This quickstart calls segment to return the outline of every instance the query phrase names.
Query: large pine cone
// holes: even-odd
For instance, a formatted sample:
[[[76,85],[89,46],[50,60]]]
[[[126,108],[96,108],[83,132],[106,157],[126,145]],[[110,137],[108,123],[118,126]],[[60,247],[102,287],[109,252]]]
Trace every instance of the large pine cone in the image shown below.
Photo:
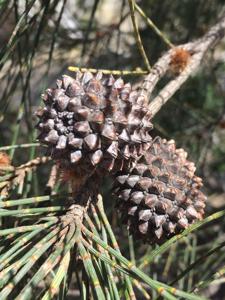
[[[116,177],[116,181],[114,191],[118,198],[118,203],[123,220],[128,226],[129,230],[136,238],[140,238],[149,243],[161,243],[167,238],[178,233],[203,216],[206,197],[200,190],[202,186],[202,180],[198,177],[194,175],[195,167],[193,163],[186,160],[187,154],[183,149],[176,149],[174,141],[168,141],[158,138],[150,147],[146,152],[133,166],[130,172],[124,172]]]
[[[137,91],[132,91],[130,83],[125,84],[121,78],[116,80],[111,76],[103,76],[100,72],[95,76],[88,72],[82,74],[78,72],[75,79],[64,75],[61,80],[57,80],[57,87],[53,89],[48,89],[43,96],[44,108],[39,109],[36,113],[40,120],[37,126],[40,131],[39,139],[41,143],[47,144],[51,155],[55,159],[59,160],[61,165],[65,167],[76,166],[76,169],[80,169],[87,173],[99,167],[107,171],[122,169],[124,162],[134,160],[143,152],[145,147],[152,140],[148,132],[153,128],[150,119],[150,113],[147,108],[147,104],[144,98],[138,95]]]

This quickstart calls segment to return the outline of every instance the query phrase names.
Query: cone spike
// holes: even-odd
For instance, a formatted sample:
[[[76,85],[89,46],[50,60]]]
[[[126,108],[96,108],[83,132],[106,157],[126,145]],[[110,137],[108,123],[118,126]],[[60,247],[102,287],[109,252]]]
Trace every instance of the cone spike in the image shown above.
[[[77,151],[71,152],[70,157],[71,163],[76,163],[81,159],[82,155],[81,151],[79,150]]]

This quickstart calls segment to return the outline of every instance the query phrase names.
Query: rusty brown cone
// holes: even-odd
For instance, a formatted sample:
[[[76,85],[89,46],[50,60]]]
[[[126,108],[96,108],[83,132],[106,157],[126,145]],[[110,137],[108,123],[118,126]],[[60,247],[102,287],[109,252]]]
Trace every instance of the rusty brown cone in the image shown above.
[[[202,180],[194,174],[195,170],[194,164],[186,159],[187,153],[182,149],[176,149],[174,141],[168,141],[164,139],[158,138],[150,147],[142,157],[134,164],[129,173],[123,172],[115,177],[115,181],[114,192],[118,198],[118,203],[119,209],[122,215],[123,222],[127,224],[130,233],[146,242],[155,243],[162,243],[166,239],[182,231],[195,222],[202,219],[204,212],[206,196],[199,190],[202,186]]]
[[[36,114],[39,118],[39,122],[37,126],[40,132],[39,141],[47,145],[50,155],[66,168],[71,167],[86,173],[98,169],[108,172],[114,172],[124,168],[124,164],[129,165],[129,163],[141,155],[149,143],[152,139],[148,132],[152,129],[152,124],[150,120],[151,116],[146,104],[141,97],[138,97],[138,91],[133,91],[130,84],[126,83],[120,78],[116,79],[112,76],[103,76],[100,72],[95,75],[88,72],[84,73],[77,72],[75,79],[65,75],[56,83],[56,88],[48,89],[43,96],[44,107],[39,109]]]

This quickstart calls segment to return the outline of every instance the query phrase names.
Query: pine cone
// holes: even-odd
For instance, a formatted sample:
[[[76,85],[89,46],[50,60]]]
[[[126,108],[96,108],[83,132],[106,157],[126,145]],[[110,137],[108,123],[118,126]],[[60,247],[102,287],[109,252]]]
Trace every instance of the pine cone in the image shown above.
[[[96,169],[96,167],[100,168],[105,171],[117,170],[122,169],[124,162],[129,162],[135,159],[142,154],[146,146],[152,140],[148,132],[153,128],[150,119],[150,113],[147,108],[147,103],[136,91],[132,91],[130,83],[125,84],[121,78],[116,80],[111,76],[104,76],[100,73],[96,74],[95,76],[88,72],[82,74],[78,72],[75,79],[68,76],[64,75],[61,80],[57,80],[57,87],[53,89],[48,89],[43,96],[44,108],[39,109],[36,113],[40,120],[37,127],[40,131],[39,140],[42,143],[47,144],[51,155],[54,159],[59,160],[61,165],[65,168],[74,166],[86,173]]]
[[[176,149],[174,141],[168,141],[158,138],[150,147],[146,152],[133,166],[130,172],[124,172],[116,177],[116,181],[114,191],[118,198],[118,202],[119,208],[122,214],[123,221],[128,225],[129,230],[136,238],[140,238],[149,243],[162,243],[167,238],[180,232],[196,221],[203,218],[206,196],[199,190],[202,186],[202,180],[198,177],[194,175],[195,167],[193,163],[186,160],[187,154],[183,149]]]

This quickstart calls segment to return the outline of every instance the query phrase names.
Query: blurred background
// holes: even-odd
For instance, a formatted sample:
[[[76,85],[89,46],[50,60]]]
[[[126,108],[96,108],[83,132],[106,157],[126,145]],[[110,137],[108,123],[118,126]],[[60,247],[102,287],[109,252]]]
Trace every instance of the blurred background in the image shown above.
[[[145,70],[145,66],[136,44],[127,1],[105,0],[20,0],[8,1],[0,0],[0,112],[0,146],[36,143],[35,125],[37,121],[33,114],[41,102],[40,95],[48,87],[55,85],[55,80],[63,74],[75,75],[68,70],[68,66],[117,70],[130,70],[141,69]],[[196,163],[198,176],[203,177],[208,198],[207,215],[225,207],[225,41],[223,41],[205,57],[201,68],[160,111],[154,119],[153,137],[159,135],[168,139],[174,139],[179,147],[183,147],[189,154],[189,159]],[[172,42],[177,45],[190,41],[203,35],[225,11],[225,0],[166,0],[162,1],[144,0],[137,2],[145,13]],[[167,282],[173,279],[175,271],[173,262],[180,271],[191,262],[191,255],[185,262],[184,249],[196,243],[196,252],[202,253],[207,250],[211,243],[217,243],[224,239],[225,221],[221,220],[212,226],[212,222],[195,236],[188,239],[182,244],[178,245],[176,255],[181,256],[181,261],[174,257],[165,265],[166,257],[161,261],[156,261],[151,270],[147,270],[151,275]],[[166,44],[151,30],[140,15],[136,14],[143,44],[151,64],[155,63],[158,58],[168,49]],[[106,182],[103,188],[105,205],[120,243],[122,251],[126,254],[128,236],[125,228],[121,229],[113,199],[107,195],[111,184]],[[15,166],[46,153],[43,148],[34,145],[23,149],[11,148],[8,152]],[[50,171],[50,165],[26,179],[30,186],[25,191],[25,196],[45,194],[46,176]],[[225,261],[222,249],[207,264],[194,270],[188,282],[180,283],[185,287],[192,280],[199,280],[203,273],[215,270]],[[225,287],[224,280],[205,289],[205,294],[212,299],[225,299]],[[134,242],[136,257],[141,258],[148,247]],[[125,81],[136,82],[144,78],[140,76],[125,76]],[[156,88],[155,93],[164,85],[171,75],[167,76]]]

